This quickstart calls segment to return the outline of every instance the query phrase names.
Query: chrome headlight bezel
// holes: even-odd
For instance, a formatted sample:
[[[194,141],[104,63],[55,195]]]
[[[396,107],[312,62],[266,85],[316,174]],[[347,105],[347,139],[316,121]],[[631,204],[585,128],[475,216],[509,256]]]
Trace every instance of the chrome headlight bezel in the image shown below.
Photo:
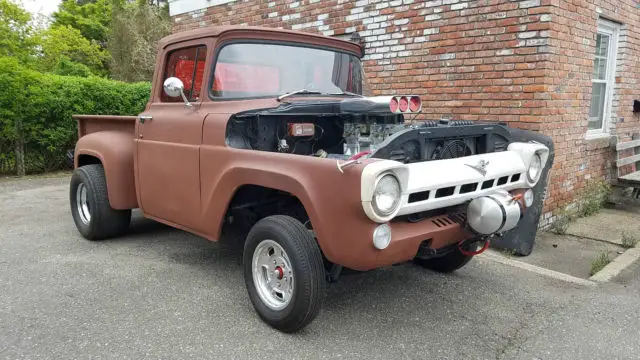
[[[373,187],[373,192],[371,198],[371,206],[376,215],[382,218],[388,217],[396,212],[399,208],[401,204],[402,194],[402,189],[400,181],[393,173],[389,172],[385,172],[378,176]],[[397,194],[393,200],[392,205],[389,209],[385,210],[381,209],[378,203],[377,198],[377,194],[382,182],[385,179],[392,179],[397,190]]]
[[[508,147],[508,151],[513,151],[519,154],[524,164],[524,179],[525,177],[527,187],[535,187],[541,178],[550,155],[550,149],[544,145],[534,141],[531,141],[526,143],[522,142],[517,142],[511,143]],[[540,169],[533,180],[529,171],[534,161],[537,161],[537,156],[540,160]]]
[[[531,158],[526,173],[527,178],[529,182],[534,184],[538,182],[542,173],[543,167],[543,162],[541,154],[539,152],[535,152]],[[532,175],[532,170],[536,171]]]

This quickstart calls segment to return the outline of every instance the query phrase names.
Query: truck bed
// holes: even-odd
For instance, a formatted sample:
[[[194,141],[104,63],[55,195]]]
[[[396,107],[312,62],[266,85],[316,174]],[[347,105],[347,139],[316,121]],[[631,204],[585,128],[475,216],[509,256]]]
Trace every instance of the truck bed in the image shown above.
[[[74,115],[72,118],[78,121],[78,137],[79,139],[88,134],[101,131],[110,131],[127,132],[131,133],[132,137],[134,136],[136,116],[122,116],[100,115]]]

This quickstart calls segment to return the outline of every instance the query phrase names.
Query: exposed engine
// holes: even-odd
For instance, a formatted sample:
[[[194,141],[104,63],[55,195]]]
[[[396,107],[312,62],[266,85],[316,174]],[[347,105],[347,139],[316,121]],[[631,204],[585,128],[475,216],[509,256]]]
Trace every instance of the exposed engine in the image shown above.
[[[350,158],[363,156],[394,160],[405,163],[455,158],[477,154],[506,150],[510,136],[506,127],[499,124],[475,124],[469,121],[422,121],[405,124],[405,115],[391,112],[368,108],[355,111],[336,101],[314,102],[287,103],[276,108],[253,111],[237,114],[229,121],[227,129],[227,142],[229,146],[238,148],[340,159],[346,160]]]

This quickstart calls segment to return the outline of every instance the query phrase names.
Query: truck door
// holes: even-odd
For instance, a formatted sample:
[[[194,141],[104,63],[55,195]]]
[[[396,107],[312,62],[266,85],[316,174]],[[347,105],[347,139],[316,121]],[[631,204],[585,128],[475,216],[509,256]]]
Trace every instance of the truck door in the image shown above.
[[[136,128],[136,176],[139,204],[145,215],[170,223],[179,225],[195,230],[201,222],[199,161],[203,122],[206,114],[200,110],[201,103],[207,92],[201,89],[209,68],[207,52],[209,44],[206,39],[176,44],[168,47],[163,59],[159,57],[154,89],[151,102],[146,111],[139,116]],[[162,89],[162,85],[168,77],[177,77],[183,82],[186,96],[192,106],[186,106],[181,97],[174,98],[167,96]]]

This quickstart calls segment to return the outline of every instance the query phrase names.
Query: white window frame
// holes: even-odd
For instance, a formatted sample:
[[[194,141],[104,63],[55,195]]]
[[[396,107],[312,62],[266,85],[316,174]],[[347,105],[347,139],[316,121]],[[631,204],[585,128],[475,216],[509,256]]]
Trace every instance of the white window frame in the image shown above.
[[[597,33],[609,36],[609,47],[607,56],[606,75],[605,80],[599,80],[593,79],[593,74],[590,82],[606,83],[605,90],[605,97],[603,113],[602,126],[600,129],[587,129],[587,138],[595,138],[609,135],[610,126],[610,122],[612,114],[612,103],[615,87],[616,64],[617,60],[620,24],[603,19],[598,19]]]

